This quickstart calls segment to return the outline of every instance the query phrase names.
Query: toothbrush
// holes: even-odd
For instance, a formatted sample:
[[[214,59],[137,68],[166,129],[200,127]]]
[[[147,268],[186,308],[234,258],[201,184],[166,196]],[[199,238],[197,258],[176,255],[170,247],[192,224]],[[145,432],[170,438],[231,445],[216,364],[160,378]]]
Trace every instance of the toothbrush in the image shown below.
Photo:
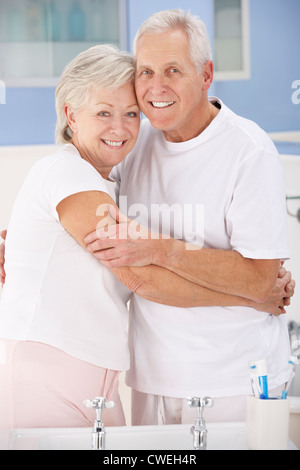
[[[291,356],[288,362],[293,372],[288,381],[289,382],[286,382],[284,390],[282,392],[282,399],[286,399],[288,394],[288,390],[290,386],[294,376],[296,366],[299,362],[298,358],[294,356]]]
[[[258,389],[259,393],[259,397],[262,399],[268,399],[268,383],[267,370],[266,361],[264,360],[260,360],[258,361],[253,361],[249,363],[250,368],[258,381],[259,387]]]
[[[259,384],[258,379],[253,369],[250,366],[250,373],[251,383],[253,395],[257,398],[259,398],[262,392],[260,387]]]

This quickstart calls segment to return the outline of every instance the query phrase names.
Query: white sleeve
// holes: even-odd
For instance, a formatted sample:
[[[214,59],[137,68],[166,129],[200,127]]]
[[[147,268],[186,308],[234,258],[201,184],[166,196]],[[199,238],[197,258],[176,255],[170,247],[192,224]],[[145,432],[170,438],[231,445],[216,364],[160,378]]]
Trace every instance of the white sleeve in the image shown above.
[[[71,156],[67,156],[56,161],[47,172],[43,182],[43,188],[44,202],[50,209],[54,217],[59,221],[56,209],[57,205],[65,198],[73,194],[88,191],[99,191],[109,193],[109,191],[105,181],[97,171],[86,161],[73,155]]]
[[[284,178],[280,160],[277,154],[259,152],[251,155],[240,167],[232,200],[226,218],[227,230],[231,240],[232,249],[241,253],[244,257],[256,259],[285,259],[289,258],[287,223]]]

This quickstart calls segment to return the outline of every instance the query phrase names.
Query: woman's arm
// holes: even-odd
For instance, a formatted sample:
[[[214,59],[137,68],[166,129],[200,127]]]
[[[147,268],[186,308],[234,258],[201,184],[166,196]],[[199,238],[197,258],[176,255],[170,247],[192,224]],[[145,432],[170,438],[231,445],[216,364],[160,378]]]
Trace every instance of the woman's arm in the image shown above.
[[[173,272],[158,266],[150,265],[142,267],[129,267],[111,268],[114,274],[131,290],[145,299],[163,304],[181,307],[212,306],[251,306],[260,310],[264,309],[262,305],[257,305],[249,299],[210,290],[184,278]],[[107,227],[116,222],[111,215],[111,210],[119,210],[108,194],[97,191],[88,191],[69,196],[58,204],[57,209],[60,221],[65,228],[77,241],[82,247],[86,248],[84,240],[86,235],[98,229]],[[268,312],[277,315],[282,313],[282,305],[283,291],[278,290],[272,301],[268,300]]]

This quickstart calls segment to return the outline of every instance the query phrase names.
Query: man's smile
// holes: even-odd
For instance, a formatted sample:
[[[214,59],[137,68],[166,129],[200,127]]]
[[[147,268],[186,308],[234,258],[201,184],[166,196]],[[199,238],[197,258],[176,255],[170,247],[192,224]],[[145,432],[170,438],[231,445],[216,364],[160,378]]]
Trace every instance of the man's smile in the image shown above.
[[[152,101],[150,102],[154,108],[164,108],[172,106],[175,102],[174,101],[166,102],[156,102]]]

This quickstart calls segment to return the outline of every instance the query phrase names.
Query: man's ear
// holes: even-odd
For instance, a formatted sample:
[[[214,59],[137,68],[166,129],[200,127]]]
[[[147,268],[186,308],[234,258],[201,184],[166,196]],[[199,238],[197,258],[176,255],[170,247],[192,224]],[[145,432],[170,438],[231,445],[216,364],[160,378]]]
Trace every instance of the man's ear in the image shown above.
[[[203,90],[208,90],[210,87],[213,80],[214,66],[213,62],[211,59],[204,64],[202,71],[203,79]]]

